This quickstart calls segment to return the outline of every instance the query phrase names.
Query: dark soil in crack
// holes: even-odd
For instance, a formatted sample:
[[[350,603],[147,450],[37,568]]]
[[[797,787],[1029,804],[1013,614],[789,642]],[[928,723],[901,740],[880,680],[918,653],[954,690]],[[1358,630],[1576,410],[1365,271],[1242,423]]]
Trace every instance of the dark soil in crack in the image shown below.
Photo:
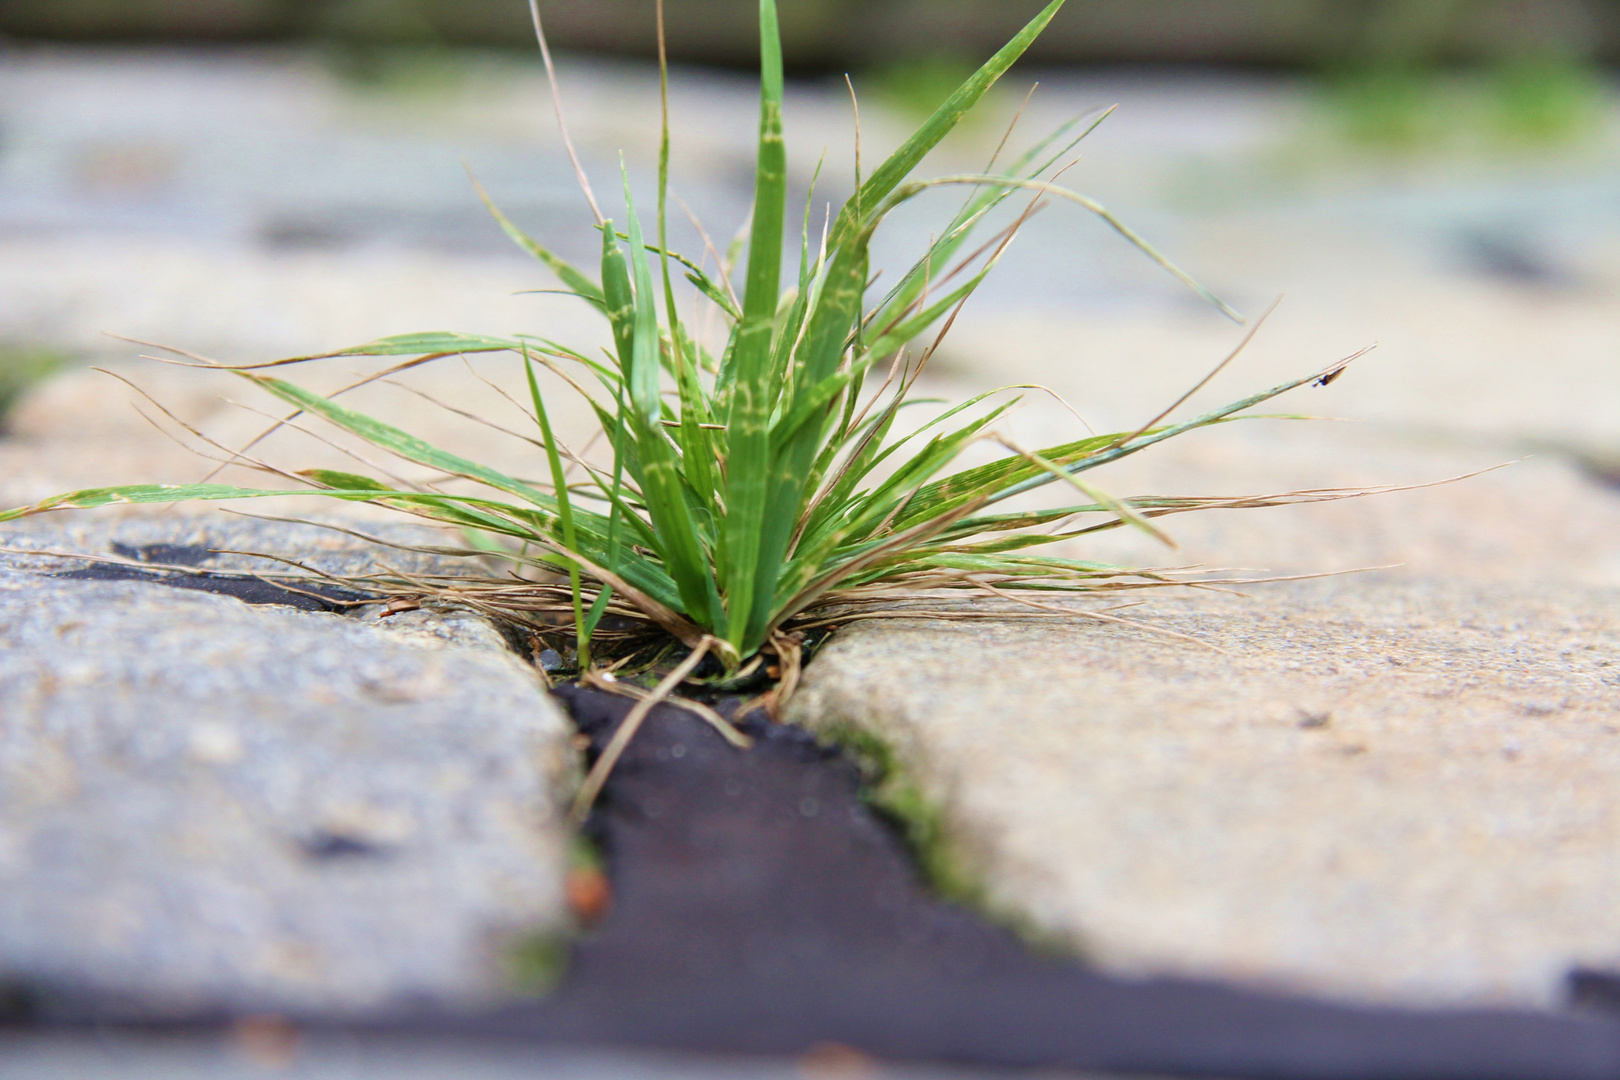
[[[606,859],[614,900],[606,916],[577,943],[565,983],[548,1000],[463,1020],[461,1031],[545,1039],[777,1054],[801,1053],[823,1043],[844,1044],[879,1058],[1237,1077],[1529,1079],[1620,1077],[1620,1025],[1598,1018],[1487,1010],[1423,1012],[1344,1007],[1189,980],[1125,980],[1031,951],[1010,932],[930,894],[896,834],[862,803],[857,767],[801,730],[748,716],[740,725],[759,741],[748,752],[731,749],[702,720],[672,706],[657,707],[618,765],[588,826]],[[626,698],[577,687],[559,691],[597,754],[632,705]]]
[[[156,566],[151,570],[118,563],[94,563],[84,568],[56,573],[50,576],[66,579],[121,581],[146,581],[170,587],[228,595],[250,604],[279,604],[307,611],[342,612],[349,604],[370,599],[367,594],[327,584],[299,582],[296,587],[287,587],[252,575],[206,572],[191,574],[163,570]],[[123,557],[149,563],[175,566],[198,567],[216,556],[216,552],[206,547],[163,544],[135,547],[114,543],[114,551]]]

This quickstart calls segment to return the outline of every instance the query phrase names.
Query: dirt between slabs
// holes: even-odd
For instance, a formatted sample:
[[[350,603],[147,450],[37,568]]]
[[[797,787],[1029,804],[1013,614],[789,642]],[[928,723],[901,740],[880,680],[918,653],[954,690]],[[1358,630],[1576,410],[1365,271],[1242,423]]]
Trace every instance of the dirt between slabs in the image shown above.
[[[362,1020],[288,1018],[307,1032],[340,1030],[362,1040],[408,1035],[795,1055],[836,1044],[878,1059],[1229,1077],[1502,1080],[1620,1080],[1620,983],[1595,972],[1572,977],[1572,995],[1583,1011],[1555,1014],[1494,1010],[1415,1011],[1344,1006],[1184,979],[1130,980],[1099,974],[1078,961],[1040,954],[994,923],[930,893],[896,830],[865,803],[857,764],[804,731],[751,714],[735,722],[757,741],[751,750],[734,750],[700,717],[665,704],[655,708],[609,779],[585,830],[603,856],[612,900],[598,921],[576,940],[562,982],[549,996],[475,1014],[427,1006]],[[580,686],[558,689],[595,758],[634,703],[627,698]],[[75,1026],[109,1019],[93,1002],[57,999],[30,1023]],[[161,580],[259,601],[261,580],[214,575]],[[198,1017],[163,1028],[229,1025],[232,1017]]]

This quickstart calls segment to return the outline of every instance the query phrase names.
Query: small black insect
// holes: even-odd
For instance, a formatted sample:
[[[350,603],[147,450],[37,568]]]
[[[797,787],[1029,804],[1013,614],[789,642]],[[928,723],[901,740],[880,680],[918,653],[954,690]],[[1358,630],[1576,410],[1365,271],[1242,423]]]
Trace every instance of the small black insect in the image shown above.
[[[1312,385],[1318,387],[1326,387],[1338,378],[1347,368],[1340,367],[1325,374],[1314,381]]]

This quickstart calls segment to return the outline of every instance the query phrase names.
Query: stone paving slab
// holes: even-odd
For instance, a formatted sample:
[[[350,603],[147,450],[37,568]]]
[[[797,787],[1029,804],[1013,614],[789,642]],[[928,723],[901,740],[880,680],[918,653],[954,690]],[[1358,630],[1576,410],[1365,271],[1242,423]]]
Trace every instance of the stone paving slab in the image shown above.
[[[558,806],[575,771],[568,724],[535,675],[480,617],[418,611],[379,621],[375,607],[350,616],[244,604],[234,598],[131,581],[64,580],[43,575],[62,563],[11,556],[0,559],[0,978],[25,990],[90,993],[150,1012],[193,1008],[357,1010],[415,999],[468,1005],[510,992],[512,948],[524,937],[567,929],[561,885],[570,841]],[[205,526],[185,518],[129,522],[85,517],[67,529],[48,522],[0,534],[0,546],[68,546],[98,554],[112,544],[204,543],[302,556],[338,572],[375,557],[347,538],[324,539],[314,530],[239,521]],[[227,569],[253,565],[239,558],[207,564]]]
[[[1620,593],[1370,577],[1257,589],[1253,600],[1216,596],[1155,600],[1136,621],[1190,635],[1225,652],[1085,619],[853,622],[810,665],[790,715],[818,730],[853,722],[891,741],[921,787],[943,807],[953,851],[987,887],[989,903],[1116,971],[1213,975],[1351,999],[1430,1005],[1448,1003],[1559,1004],[1570,965],[1620,966],[1620,802]]]

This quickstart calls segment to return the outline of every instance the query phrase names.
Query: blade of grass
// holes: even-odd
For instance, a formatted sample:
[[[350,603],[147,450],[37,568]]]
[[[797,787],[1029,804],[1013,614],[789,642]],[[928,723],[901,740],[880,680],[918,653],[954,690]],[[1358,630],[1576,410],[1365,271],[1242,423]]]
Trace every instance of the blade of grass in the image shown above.
[[[1177,547],[1172,539],[1153,525],[1127,502],[1119,500],[1061,468],[1056,464],[1036,452],[1024,448],[1005,436],[998,436],[995,440],[1008,449],[1031,462],[1055,479],[1069,484],[1082,494],[1105,507],[1122,522],[1136,528],[1169,547]]]
[[[737,328],[731,361],[721,369],[728,381],[718,389],[729,395],[726,440],[728,455],[726,498],[727,513],[722,533],[726,577],[727,641],[740,652],[750,652],[757,605],[769,602],[770,588],[761,588],[761,581],[775,573],[759,542],[766,522],[771,466],[769,421],[776,397],[769,370],[774,322],[778,307],[786,202],[786,158],[782,127],[783,66],[775,0],[760,0],[761,100],[754,201],[742,319]]]
[[[537,0],[530,0],[529,7],[537,41],[551,91],[554,111],[560,134],[580,187],[590,207],[595,221],[599,224],[604,220],[572,142],[563,112],[559,86],[548,44],[543,28]]]
[[[1141,451],[1147,447],[1195,429],[1212,425],[1289,391],[1316,381],[1343,370],[1345,366],[1369,350],[1363,349],[1352,355],[1308,376],[1287,381],[1190,420],[1147,433],[1126,443],[1088,455],[1064,468],[1066,472],[1072,473],[1089,470]],[[1054,480],[1051,476],[1041,475],[1008,487],[994,496],[991,501],[998,502]]]
[[[581,786],[572,805],[570,818],[577,826],[583,823],[613,768],[653,708],[668,697],[697,666],[715,643],[715,639],[705,636],[693,649],[686,659],[661,680],[649,695],[639,701],[624,718]]]
[[[1053,0],[1010,41],[952,93],[911,137],[875,170],[840,212],[832,232],[830,247],[839,248],[859,230],[863,217],[881,204],[905,179],[921,161],[950,131],[1032,44],[1063,5],[1064,0]]]
[[[571,502],[561,459],[534,371],[534,366],[525,349],[524,358],[524,369],[535,415],[542,437],[552,477],[564,545],[571,550],[578,550]],[[567,566],[575,618],[578,664],[582,671],[590,669],[590,639],[587,631],[581,591],[580,567],[572,562]]]
[[[877,306],[879,313],[871,321],[874,326],[885,327],[902,318],[904,312],[912,307],[924,286],[930,267],[943,267],[972,235],[975,229],[989,213],[1013,194],[1013,188],[976,190],[965,202],[958,214],[925,253],[914,264]],[[1073,118],[1040,141],[1004,171],[993,175],[1036,177],[1053,165],[1089,135],[1116,110],[1117,106],[1101,111],[1086,128],[1060,148],[1049,154],[1045,152],[1071,130],[1087,120],[1087,116]]]
[[[687,613],[713,630],[724,625],[725,616],[698,537],[673,448],[660,421],[662,417],[658,364],[659,332],[654,288],[647,254],[641,242],[640,226],[626,175],[625,187],[634,291],[634,337],[630,370],[626,374],[630,411],[641,461],[643,492],[659,543],[658,553],[680,589]]]
[[[1096,200],[1058,185],[1033,179],[975,174],[940,177],[921,183],[927,187],[968,184],[1012,187],[1039,192],[1075,203],[1101,219],[1144,254],[1229,318],[1240,324],[1245,322],[1242,315],[1183,270]]]
[[[660,96],[660,127],[657,218],[658,242],[672,365],[681,399],[680,432],[686,478],[694,490],[700,505],[706,508],[712,504],[715,487],[712,440],[702,425],[707,421],[692,354],[682,329],[671,276],[667,225],[670,142],[668,68],[664,0],[656,0],[655,7]],[[693,267],[701,278],[701,270]]]
[[[497,206],[487,191],[468,167],[468,175],[477,195],[506,235],[523,250],[551,269],[573,293],[585,299],[601,310],[604,302],[601,288],[575,267],[552,252],[515,225]]]
[[[440,449],[399,429],[365,415],[342,408],[324,397],[274,377],[239,371],[238,375],[304,411],[321,417],[377,446],[408,460],[482,483],[555,512],[556,499],[497,470]]]
[[[745,653],[755,651],[768,633],[781,565],[800,516],[822,433],[822,425],[812,420],[806,422],[773,454],[767,450],[770,472],[765,515],[760,523],[754,589],[742,639]],[[877,217],[847,245],[838,249],[831,260],[822,290],[798,350],[792,381],[797,399],[805,397],[811,387],[834,375],[850,334],[857,324],[867,275],[867,246]]]

